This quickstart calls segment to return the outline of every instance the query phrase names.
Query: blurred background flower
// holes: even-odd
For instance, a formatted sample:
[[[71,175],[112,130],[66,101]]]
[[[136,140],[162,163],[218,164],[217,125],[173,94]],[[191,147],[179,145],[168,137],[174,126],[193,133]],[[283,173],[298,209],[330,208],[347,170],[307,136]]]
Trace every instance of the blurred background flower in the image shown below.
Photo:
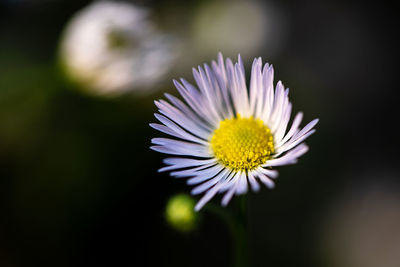
[[[193,21],[192,28],[190,32],[190,43],[193,55],[200,55],[206,58],[215,57],[216,47],[223,51],[224,56],[234,58],[240,53],[245,58],[254,58],[264,51],[271,57],[277,57],[285,39],[287,32],[287,19],[280,8],[269,1],[264,1],[252,0],[248,1],[242,0],[223,0],[219,1],[202,1],[193,16]]]
[[[365,182],[361,183],[350,183],[343,187],[338,193],[337,199],[326,212],[321,228],[322,229],[320,242],[321,250],[326,266],[341,267],[374,267],[378,266],[385,267],[394,267],[398,265],[400,261],[400,230],[398,226],[400,225],[400,197],[399,178],[389,170],[382,170],[378,172],[374,170],[367,170],[360,169],[356,175]]]
[[[110,3],[106,6],[129,6],[112,17],[112,21],[127,20],[134,26],[102,36],[101,47],[119,47],[132,37],[132,50],[100,54],[96,43],[81,59],[85,63],[72,65],[86,74],[87,65],[101,68],[101,80],[76,77],[73,83],[68,83],[59,68],[62,45],[74,20],[101,3],[86,0],[64,1],[2,0],[0,4],[0,193],[0,266],[24,267],[35,266],[142,266],[144,261],[149,266],[233,266],[232,237],[224,222],[209,211],[201,212],[202,221],[190,235],[182,235],[166,223],[165,206],[175,192],[189,192],[184,180],[171,180],[167,173],[158,173],[157,169],[162,167],[162,155],[149,150],[149,139],[157,134],[148,125],[156,111],[153,101],[166,91],[177,96],[170,78],[184,77],[192,82],[191,68],[215,58],[218,52],[241,54],[245,63],[257,55],[274,64],[276,80],[283,80],[295,102],[293,109],[305,112],[305,122],[319,116],[318,134],[308,141],[311,151],[302,157],[298,165],[279,169],[281,176],[275,190],[248,195],[248,215],[250,258],[253,266],[338,266],[346,264],[368,264],[362,267],[387,267],[397,260],[397,233],[392,224],[398,221],[398,198],[400,173],[396,124],[398,46],[397,10],[386,2],[339,1],[335,0],[296,2],[270,0],[266,1],[141,0]],[[101,19],[93,17],[93,23],[102,27],[97,32],[105,33]],[[165,53],[153,61],[146,52]],[[105,74],[111,67],[118,70],[118,76]],[[86,41],[79,41],[78,48],[87,51]],[[138,69],[134,72],[124,72],[125,66]],[[144,64],[128,63],[134,57]],[[133,7],[135,15],[127,15]],[[144,39],[135,40],[139,33]],[[95,54],[100,58],[89,58]]]
[[[150,18],[150,11],[127,2],[113,1],[95,1],[75,14],[71,19],[66,28],[61,43],[60,51],[61,63],[65,71],[71,79],[94,94],[110,96],[128,92],[149,91],[160,87],[160,83],[165,82],[165,78],[174,62],[178,48],[172,36],[159,30]]]

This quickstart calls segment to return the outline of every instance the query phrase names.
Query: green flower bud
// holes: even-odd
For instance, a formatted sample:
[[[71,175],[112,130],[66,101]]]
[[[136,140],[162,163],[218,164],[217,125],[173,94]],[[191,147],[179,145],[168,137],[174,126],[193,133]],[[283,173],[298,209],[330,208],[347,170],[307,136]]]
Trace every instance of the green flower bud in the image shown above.
[[[189,195],[183,194],[177,194],[169,199],[166,208],[166,220],[171,226],[177,230],[185,232],[193,230],[196,225],[197,218],[197,214],[194,210],[195,202]]]

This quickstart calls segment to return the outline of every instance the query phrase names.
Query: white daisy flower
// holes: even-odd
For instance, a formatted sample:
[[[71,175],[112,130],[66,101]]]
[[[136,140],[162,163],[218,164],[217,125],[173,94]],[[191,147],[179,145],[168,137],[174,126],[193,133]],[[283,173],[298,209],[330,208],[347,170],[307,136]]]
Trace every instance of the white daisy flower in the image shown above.
[[[112,1],[95,1],[75,14],[68,24],[63,35],[60,48],[60,57],[66,72],[72,80],[82,85],[92,94],[106,96],[113,96],[129,92],[146,92],[160,87],[161,82],[165,79],[177,57],[175,41],[169,34],[160,31],[150,17],[150,10],[139,7],[128,2]]]
[[[218,54],[218,62],[213,61],[210,68],[207,64],[192,71],[199,90],[184,79],[173,82],[186,103],[171,95],[165,94],[169,101],[162,100],[154,101],[160,112],[154,115],[162,124],[151,123],[150,126],[175,138],[152,138],[152,150],[176,156],[164,159],[165,166],[158,171],[171,171],[173,177],[188,177],[188,185],[196,185],[192,191],[193,195],[205,193],[195,207],[198,212],[216,193],[224,193],[221,205],[226,206],[234,194],[245,194],[250,186],[254,192],[260,189],[260,182],[270,188],[274,188],[274,180],[278,174],[274,167],[296,163],[298,158],[309,150],[303,141],[316,131],[314,127],[319,119],[314,119],[303,128],[299,128],[303,116],[301,112],[297,113],[290,128],[288,127],[292,109],[288,96],[289,90],[279,81],[274,90],[273,79],[274,73],[272,65],[266,64],[263,67],[261,58],[254,59],[249,90],[246,85],[243,61],[240,56],[235,64],[228,58],[224,61],[222,54]]]

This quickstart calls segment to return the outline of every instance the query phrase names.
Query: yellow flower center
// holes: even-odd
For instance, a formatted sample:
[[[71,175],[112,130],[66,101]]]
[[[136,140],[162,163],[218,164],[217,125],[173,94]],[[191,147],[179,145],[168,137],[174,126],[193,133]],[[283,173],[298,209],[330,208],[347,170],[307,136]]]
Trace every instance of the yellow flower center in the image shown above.
[[[238,117],[224,120],[220,122],[219,128],[215,130],[210,141],[211,147],[215,157],[225,166],[234,170],[252,170],[266,162],[274,152],[273,137],[269,128],[265,126],[262,120],[251,117],[249,118],[243,118],[238,115]]]

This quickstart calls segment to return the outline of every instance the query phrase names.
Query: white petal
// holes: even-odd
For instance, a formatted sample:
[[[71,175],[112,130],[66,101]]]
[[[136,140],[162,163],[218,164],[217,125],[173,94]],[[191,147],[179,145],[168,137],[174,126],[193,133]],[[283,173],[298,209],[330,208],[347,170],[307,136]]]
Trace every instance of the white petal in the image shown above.
[[[203,97],[195,87],[189,83],[184,79],[181,79],[181,81],[184,85],[184,86],[175,80],[173,81],[177,89],[181,95],[188,104],[199,116],[204,118],[209,124],[216,127],[218,122],[215,119],[211,114],[208,109],[204,108],[204,103],[203,105],[204,100]]]
[[[205,145],[208,145],[209,142],[205,141],[190,134],[181,129],[177,128],[175,128],[175,131],[168,127],[164,125],[153,123],[151,123],[150,126],[155,129],[159,131],[163,132],[172,136],[176,137],[189,141]]]
[[[208,122],[201,118],[196,114],[185,104],[179,99],[174,96],[171,95],[167,93],[164,95],[179,109],[193,121],[197,124],[199,124],[204,128],[209,130],[212,131],[213,129]]]
[[[294,141],[290,141],[286,143],[286,144],[282,146],[277,150],[277,154],[279,154],[284,153],[284,152],[289,150],[296,146],[300,143],[302,142],[316,131],[314,128],[313,130],[312,130],[300,137]]]
[[[266,164],[262,165],[262,167],[268,167],[281,166],[291,164],[293,164],[297,162],[297,158],[299,157],[308,151],[308,146],[303,143],[301,144],[295,148],[289,151],[285,154],[284,155],[279,157],[279,158],[272,159],[267,161]]]
[[[205,181],[213,177],[218,173],[225,168],[222,165],[218,164],[216,165],[211,167],[207,169],[202,170],[198,170],[190,175],[190,176],[194,177],[187,180],[187,184],[190,185],[197,184]]]
[[[221,118],[218,113],[216,109],[217,104],[214,102],[215,98],[215,95],[204,72],[204,70],[200,67],[198,67],[199,71],[193,68],[193,75],[195,79],[198,86],[203,94],[206,101],[203,102],[203,108],[209,109],[208,110],[214,121],[218,121],[222,119]]]
[[[162,161],[166,164],[169,165],[160,169],[159,168],[159,172],[173,170],[191,167],[197,167],[199,166],[203,168],[213,165],[217,163],[215,159],[199,160],[199,159],[179,158],[167,158]]]
[[[218,65],[214,60],[212,63],[212,70],[213,70],[223,97],[224,106],[226,110],[226,118],[229,118],[233,116],[232,104],[230,98],[230,94],[228,90],[228,81],[223,58],[221,53],[219,53],[218,56]]]
[[[262,183],[264,183],[267,187],[271,189],[274,188],[275,184],[270,178],[261,172],[257,172],[256,175]]]
[[[249,184],[250,182],[251,187],[254,192],[258,192],[260,188],[260,187],[258,183],[254,177],[253,172],[254,171],[249,171],[248,174]]]
[[[241,113],[240,111],[239,113],[246,117],[250,116],[251,115],[251,111],[249,105],[249,99],[247,91],[247,87],[245,79],[245,74],[244,65],[240,55],[238,55],[238,63],[235,64],[234,73],[234,78],[235,76],[237,86],[238,94],[240,98],[242,109]]]
[[[182,112],[165,101],[160,100],[162,101],[159,102],[155,101],[156,104],[159,109],[160,113],[164,114],[167,117],[172,121],[184,129],[193,134],[206,140],[209,136],[210,135],[210,131],[200,127],[202,126],[196,124],[192,121],[187,118]],[[160,120],[161,122],[165,124],[164,122]]]
[[[213,71],[206,63],[204,66],[207,76],[213,86],[215,93],[215,103],[217,111],[220,115],[221,120],[222,119],[229,118],[233,116],[231,105],[229,99],[226,85],[225,88],[221,89],[218,74]]]
[[[195,166],[199,166],[210,163],[215,163],[216,161],[215,159],[201,160],[197,159],[185,158],[165,158],[163,161],[165,164],[170,165],[180,166],[181,168]]]
[[[228,175],[229,171],[225,169],[226,170],[224,170],[216,175],[215,177],[199,185],[192,189],[191,194],[194,195],[202,193],[225,178]]]
[[[237,195],[239,195],[247,193],[248,187],[247,181],[247,177],[245,172],[241,172],[239,175],[239,178],[237,182],[238,184],[236,192]]]
[[[210,154],[202,151],[194,151],[187,148],[181,147],[175,147],[175,148],[168,146],[162,146],[156,145],[158,146],[151,146],[150,148],[158,152],[174,155],[189,156],[193,156],[203,158],[210,158],[211,156]]]
[[[263,87],[265,91],[264,94],[263,104],[261,114],[259,115],[262,120],[266,122],[268,122],[269,121],[273,110],[274,92],[273,80],[274,74],[273,67],[272,65],[267,68],[267,64],[266,64],[263,69]]]
[[[217,193],[222,185],[223,184],[219,183],[209,190],[207,192],[198,202],[195,207],[195,211],[198,211]]]
[[[303,117],[303,113],[302,112],[298,112],[300,113],[297,113],[294,119],[291,127],[287,134],[284,136],[282,140],[276,140],[274,141],[278,144],[276,146],[277,148],[281,146],[282,145],[293,136],[298,129],[299,126],[301,122]]]
[[[194,168],[183,170],[175,171],[170,174],[171,176],[180,177],[199,177],[204,180],[206,180],[216,175],[221,169],[219,164],[216,164],[210,163],[205,165]],[[189,180],[187,182],[191,180],[189,178]]]
[[[272,133],[276,133],[275,132],[280,122],[282,114],[283,113],[285,108],[288,103],[288,93],[287,89],[285,92],[285,89],[281,81],[279,81],[276,86],[275,93],[274,103],[273,106],[272,113],[268,121],[269,128],[270,128]]]
[[[277,125],[277,129],[274,135],[274,138],[275,142],[279,142],[282,139],[287,128],[288,123],[290,119],[292,107],[293,106],[289,103],[287,107],[286,108],[285,113],[278,126]]]
[[[226,206],[229,202],[236,191],[238,184],[237,180],[239,176],[240,175],[236,175],[234,178],[230,183],[231,186],[228,191],[224,196],[222,199],[221,204],[222,206]]]
[[[277,178],[278,176],[278,171],[269,169],[266,169],[262,167],[260,167],[256,169],[257,171],[262,173],[273,179]]]
[[[319,121],[319,119],[315,119],[313,120],[309,123],[297,134],[296,135],[294,138],[296,139],[296,138],[301,136],[305,134],[313,128],[314,128],[314,127]]]
[[[250,84],[250,106],[251,114],[256,117],[258,117],[261,110],[261,105],[260,103],[263,99],[263,93],[264,91],[262,87],[261,65],[261,60],[259,57],[258,59],[254,59],[252,67],[252,70]]]
[[[233,102],[233,108],[236,114],[243,114],[243,109],[241,105],[241,99],[237,88],[238,86],[236,80],[234,68],[232,61],[228,58],[226,60],[226,72],[228,80],[228,88],[231,90],[229,91]]]

